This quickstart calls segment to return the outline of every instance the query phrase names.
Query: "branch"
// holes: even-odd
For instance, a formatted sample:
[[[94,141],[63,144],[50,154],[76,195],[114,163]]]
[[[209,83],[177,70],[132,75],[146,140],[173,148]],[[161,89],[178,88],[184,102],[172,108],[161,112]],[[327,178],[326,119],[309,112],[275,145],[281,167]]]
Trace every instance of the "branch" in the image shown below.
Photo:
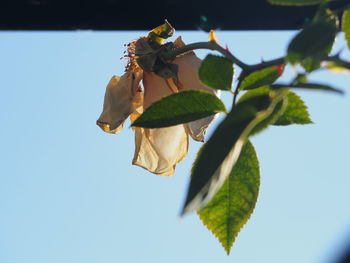
[[[253,71],[259,69],[265,68],[271,66],[282,64],[284,63],[284,57],[278,58],[273,60],[260,63],[251,65],[249,65],[243,62],[227,50],[215,42],[199,42],[195,43],[189,44],[173,50],[163,52],[161,55],[165,61],[175,59],[177,56],[190,51],[198,49],[207,49],[217,51],[225,57],[244,70],[249,71]]]
[[[225,57],[231,61],[235,64],[244,69],[249,67],[250,66],[246,64],[233,55],[228,51],[224,48],[215,42],[199,42],[195,43],[192,43],[176,49],[162,53],[161,57],[165,60],[171,60],[175,59],[178,55],[185,53],[192,50],[199,49],[205,49],[214,50],[219,52]]]

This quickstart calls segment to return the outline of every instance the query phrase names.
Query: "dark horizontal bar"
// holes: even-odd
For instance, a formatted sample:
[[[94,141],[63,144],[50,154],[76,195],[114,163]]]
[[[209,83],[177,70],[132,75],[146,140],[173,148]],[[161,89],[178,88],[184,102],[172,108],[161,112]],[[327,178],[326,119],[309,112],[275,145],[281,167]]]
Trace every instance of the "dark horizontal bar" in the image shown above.
[[[1,0],[0,5],[0,30],[110,30],[149,30],[162,23],[166,18],[178,30],[195,30],[199,28],[206,30],[219,27],[223,30],[283,30],[298,29],[313,16],[317,6],[297,7],[291,7],[271,5],[265,0],[180,0],[144,1],[140,2],[127,0],[122,1],[112,0],[101,0],[97,1],[85,0],[58,0]],[[341,4],[349,0],[336,1]]]

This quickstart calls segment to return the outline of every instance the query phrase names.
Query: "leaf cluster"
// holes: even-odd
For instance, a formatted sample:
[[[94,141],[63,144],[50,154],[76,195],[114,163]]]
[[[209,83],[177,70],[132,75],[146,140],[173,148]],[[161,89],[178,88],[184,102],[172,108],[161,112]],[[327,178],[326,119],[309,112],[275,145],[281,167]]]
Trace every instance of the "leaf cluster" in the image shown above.
[[[319,90],[342,93],[341,90],[322,83],[308,82],[307,76],[318,69],[340,68],[344,70],[350,70],[350,63],[341,59],[339,55],[329,56],[337,34],[342,30],[350,48],[350,9],[343,8],[341,27],[339,27],[338,15],[329,8],[328,1],[320,0],[267,0],[272,4],[301,6],[320,4],[315,17],[299,31],[289,43],[284,57],[252,65],[248,65],[238,60],[216,43],[208,43],[208,49],[219,51],[221,55],[208,54],[199,68],[198,78],[209,88],[233,93],[232,107],[228,112],[222,101],[212,94],[196,90],[184,91],[170,95],[153,104],[135,121],[132,125],[148,128],[160,128],[190,122],[221,112],[227,114],[207,142],[202,146],[192,167],[189,186],[182,211],[182,215],[195,210],[204,224],[218,239],[228,254],[240,230],[250,217],[255,207],[259,191],[260,179],[259,163],[253,144],[249,141],[250,137],[263,131],[271,125],[284,126],[295,124],[312,124],[305,102],[293,91],[298,89]],[[292,66],[297,68],[295,78],[288,83],[280,83],[279,79],[284,73],[285,66]],[[233,85],[235,66],[242,68],[235,86]],[[190,45],[188,49],[203,45]],[[159,31],[157,37],[163,36]]]

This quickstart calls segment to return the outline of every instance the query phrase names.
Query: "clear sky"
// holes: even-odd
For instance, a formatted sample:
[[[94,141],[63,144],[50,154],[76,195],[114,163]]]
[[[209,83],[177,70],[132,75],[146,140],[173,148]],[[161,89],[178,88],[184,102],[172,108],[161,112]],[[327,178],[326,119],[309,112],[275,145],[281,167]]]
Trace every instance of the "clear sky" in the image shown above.
[[[261,174],[261,187],[257,206],[250,220],[240,233],[228,257],[217,240],[202,224],[194,213],[179,220],[178,215],[183,203],[188,182],[190,166],[201,143],[191,142],[188,157],[179,164],[173,177],[159,177],[131,164],[134,148],[133,131],[127,127],[118,135],[105,134],[94,124],[101,111],[105,87],[111,76],[123,74],[124,62],[119,60],[123,53],[123,45],[147,32],[80,32],[0,32],[0,123],[0,263],[153,262],[176,263],[180,262],[299,263],[323,263],[334,262],[345,243],[350,240],[350,174],[349,170],[350,156],[350,75],[317,73],[318,80],[346,90],[348,95],[342,96],[321,92],[298,92],[309,106],[309,111],[315,124],[304,126],[272,127],[252,139],[260,158]],[[218,32],[217,37],[222,44],[227,43],[231,51],[245,62],[254,63],[283,55],[287,44],[295,32]],[[208,35],[203,32],[177,32],[175,36],[182,35],[185,42],[205,41]],[[224,94],[224,101],[229,105],[232,95]],[[336,51],[345,46],[345,41],[340,39]],[[208,52],[198,52],[202,57]]]

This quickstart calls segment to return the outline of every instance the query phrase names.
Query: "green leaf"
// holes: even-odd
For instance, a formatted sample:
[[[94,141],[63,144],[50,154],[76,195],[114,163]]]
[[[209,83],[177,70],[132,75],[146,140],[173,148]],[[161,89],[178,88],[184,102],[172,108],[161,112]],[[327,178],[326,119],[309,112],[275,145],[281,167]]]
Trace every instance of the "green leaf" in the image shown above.
[[[203,147],[202,151],[198,158],[197,163],[193,166],[190,183],[182,214],[192,211],[196,211],[204,207],[209,200],[213,197],[222,185],[235,165],[243,147],[253,129],[262,121],[272,114],[273,110],[286,94],[286,90],[280,90],[267,95],[254,96],[236,105],[233,109],[219,125],[211,137]]]
[[[132,125],[133,126],[148,128],[158,128],[171,126],[196,120],[221,112],[226,112],[225,106],[222,101],[212,94],[196,90],[187,90],[167,96],[149,106],[144,112]]]
[[[223,57],[209,54],[202,62],[199,69],[199,77],[202,82],[207,86],[213,89],[226,90],[231,90],[232,83],[233,77],[234,72],[233,63],[227,59]]]
[[[289,91],[286,98],[287,102],[287,106],[283,114],[278,119],[274,124],[275,125],[280,125],[301,124],[309,124],[313,122],[310,118],[309,113],[307,109],[307,107],[304,102],[298,95],[291,91]]]
[[[299,73],[295,78],[293,81],[294,84],[301,83],[307,83],[308,81],[307,75],[305,74]]]
[[[250,74],[243,79],[240,85],[239,89],[242,90],[247,90],[254,89],[258,88],[262,86],[271,84],[277,80],[280,76],[281,75],[283,70],[283,66],[274,66],[272,67],[267,68],[260,70],[258,70]]]
[[[268,0],[269,3],[279,5],[299,6],[308,5],[315,5],[320,4],[324,2],[328,2],[332,0],[324,1],[326,0]]]
[[[250,135],[254,135],[260,132],[266,128],[270,125],[275,123],[282,115],[285,112],[287,105],[288,102],[285,96],[277,105],[276,105],[272,113],[265,119],[255,126],[253,130],[251,131]],[[250,90],[242,95],[238,101],[237,104],[238,105],[243,102],[254,97],[262,95],[268,95],[271,93],[271,89],[267,86],[264,86],[257,89],[251,90]]]
[[[316,24],[323,24],[325,23],[330,25],[334,27],[335,29],[338,28],[339,22],[338,16],[334,14],[331,10],[327,8],[328,4],[324,3],[319,6],[316,13],[313,18],[311,22],[311,23]],[[320,53],[318,56],[308,57],[301,61],[301,65],[304,67],[305,71],[309,73],[320,68],[321,66],[321,58],[327,55],[331,52],[333,43],[332,41],[329,46],[322,51]]]
[[[316,13],[312,19],[311,23],[328,23],[332,24],[336,27],[340,26],[339,25],[339,20],[338,15],[328,8],[329,4],[326,2],[318,6]]]
[[[309,57],[300,62],[302,63],[301,64],[305,70],[305,71],[309,73],[320,68],[321,66],[321,61],[318,59],[314,59],[310,57]]]
[[[345,34],[345,36],[349,50],[350,48],[350,9],[348,9],[343,13],[342,20],[342,30]]]
[[[294,64],[303,60],[308,57],[317,58],[325,54],[333,43],[336,35],[337,29],[333,24],[329,23],[317,23],[313,24],[309,24],[301,31],[296,35],[289,45],[287,51],[287,59],[290,63]]]
[[[342,90],[335,88],[332,87],[328,85],[323,84],[311,83],[295,83],[297,84],[284,85],[280,84],[276,84],[270,85],[270,88],[273,89],[289,88],[294,89],[302,89],[319,90],[328,91],[337,93],[341,94],[345,94],[344,93]]]
[[[248,141],[245,146],[244,146],[235,166],[230,173],[223,185],[210,202],[198,212],[198,214],[204,225],[217,237],[228,254],[239,232],[250,217],[254,209],[257,199],[259,190],[260,180],[259,162],[253,145]]]

